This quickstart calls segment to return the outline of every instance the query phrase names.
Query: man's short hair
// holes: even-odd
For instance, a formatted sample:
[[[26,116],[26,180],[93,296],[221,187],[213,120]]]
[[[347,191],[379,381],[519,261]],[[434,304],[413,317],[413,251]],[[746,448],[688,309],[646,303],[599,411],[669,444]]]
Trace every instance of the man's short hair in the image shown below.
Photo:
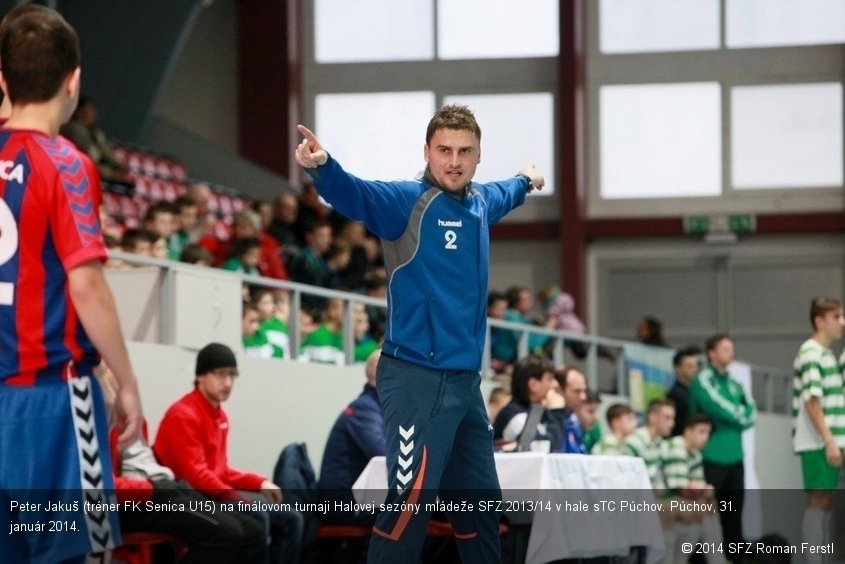
[[[491,306],[498,301],[507,301],[507,296],[503,293],[495,290],[488,292],[487,305],[489,307]]]
[[[649,402],[647,409],[647,416],[657,412],[660,408],[667,407],[675,408],[675,403],[672,399],[666,398],[661,398],[657,399],[654,399]]]
[[[829,312],[838,310],[842,308],[842,302],[836,298],[826,297],[816,297],[811,301],[810,316],[810,321],[814,331],[816,330],[815,319],[818,316],[824,316]]]
[[[705,345],[705,351],[708,353],[715,350],[720,342],[727,339],[732,341],[732,338],[728,334],[724,333],[719,333],[708,338]]]
[[[446,105],[439,109],[432,117],[427,127],[426,134],[426,146],[430,143],[431,139],[436,131],[440,129],[467,130],[474,134],[480,142],[481,136],[481,131],[473,113],[467,106],[455,105]]]
[[[706,424],[712,428],[713,424],[712,419],[707,415],[703,413],[691,413],[684,422],[683,426],[683,430],[694,427],[698,425]]]
[[[531,403],[528,391],[528,381],[531,379],[540,380],[546,372],[554,373],[554,366],[551,361],[543,357],[536,355],[530,355],[517,360],[514,364],[511,383],[512,395],[515,401],[521,405],[527,406]]]
[[[32,10],[11,21],[0,39],[0,63],[7,86],[7,93],[14,104],[47,102],[59,92],[64,80],[79,66],[80,56],[79,40],[75,31],[58,12],[50,9]]]
[[[173,206],[178,214],[180,212],[185,208],[196,207],[197,203],[196,203],[195,199],[188,195],[183,195],[176,198],[173,202]]]
[[[145,221],[153,221],[158,214],[170,214],[174,215],[178,213],[173,203],[165,200],[156,202],[148,208],[145,217]]]
[[[625,415],[633,413],[633,409],[629,406],[624,404],[617,403],[612,405],[607,409],[606,414],[606,418],[608,425],[612,425],[612,422],[620,418]]]
[[[567,386],[569,377],[573,372],[580,372],[577,368],[571,365],[565,365],[555,370],[554,374],[557,381],[561,389],[561,390],[565,390]],[[585,379],[586,382],[586,376]]]
[[[684,358],[692,356],[697,358],[701,353],[700,347],[693,346],[689,346],[684,348],[677,351],[673,358],[673,366],[677,367],[682,363]]]

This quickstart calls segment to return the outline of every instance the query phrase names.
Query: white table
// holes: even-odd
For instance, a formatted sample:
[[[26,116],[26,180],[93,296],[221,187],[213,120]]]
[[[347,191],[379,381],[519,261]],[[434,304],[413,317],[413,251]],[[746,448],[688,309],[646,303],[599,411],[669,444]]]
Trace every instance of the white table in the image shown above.
[[[534,510],[526,558],[526,564],[537,564],[563,558],[582,558],[596,556],[626,556],[632,546],[644,546],[647,550],[647,563],[657,562],[663,555],[665,548],[662,530],[656,512],[647,510],[622,510],[622,502],[655,503],[644,462],[636,457],[526,453],[496,453],[495,460],[506,509],[519,501],[548,501],[552,510]],[[375,457],[369,463],[353,486],[353,493],[358,503],[382,503],[386,497],[387,471],[384,457]],[[586,502],[589,511],[566,511],[566,503]],[[612,511],[610,501],[615,503]]]

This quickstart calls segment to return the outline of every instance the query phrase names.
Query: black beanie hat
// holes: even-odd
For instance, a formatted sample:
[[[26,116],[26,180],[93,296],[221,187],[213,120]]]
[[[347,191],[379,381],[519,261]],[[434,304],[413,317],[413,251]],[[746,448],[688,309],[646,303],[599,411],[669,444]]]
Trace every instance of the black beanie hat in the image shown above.
[[[237,362],[234,354],[232,350],[224,344],[216,343],[210,343],[199,351],[196,361],[195,375],[199,375],[207,373],[219,368],[237,368]]]

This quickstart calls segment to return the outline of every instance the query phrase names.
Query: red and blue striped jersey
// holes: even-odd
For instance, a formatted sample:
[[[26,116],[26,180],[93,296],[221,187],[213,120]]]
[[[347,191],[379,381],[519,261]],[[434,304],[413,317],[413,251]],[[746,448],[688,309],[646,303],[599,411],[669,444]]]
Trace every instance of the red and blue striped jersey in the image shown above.
[[[105,260],[106,252],[99,224],[97,201],[99,178],[92,176],[76,148],[64,138],[51,138],[39,132],[1,128],[0,133],[0,379],[7,384],[34,385],[40,376],[57,375],[69,361],[96,363],[99,355],[83,329],[69,295],[67,272],[91,260]]]

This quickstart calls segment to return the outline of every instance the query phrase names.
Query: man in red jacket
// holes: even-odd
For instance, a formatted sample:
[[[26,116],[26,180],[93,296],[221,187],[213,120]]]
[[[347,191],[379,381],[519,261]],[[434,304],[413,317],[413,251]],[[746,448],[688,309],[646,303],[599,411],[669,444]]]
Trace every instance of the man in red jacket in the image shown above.
[[[287,511],[282,508],[282,491],[277,485],[259,474],[240,471],[229,466],[227,458],[228,418],[220,404],[228,399],[238,374],[236,359],[231,349],[223,344],[211,343],[199,352],[196,363],[194,389],[169,407],[161,422],[153,449],[156,457],[162,464],[173,470],[176,478],[185,481],[201,493],[219,500],[249,505],[256,501],[271,504],[272,508],[266,511],[249,512],[262,520],[272,539],[270,549],[272,562],[298,562],[304,523],[302,515],[294,511]]]

